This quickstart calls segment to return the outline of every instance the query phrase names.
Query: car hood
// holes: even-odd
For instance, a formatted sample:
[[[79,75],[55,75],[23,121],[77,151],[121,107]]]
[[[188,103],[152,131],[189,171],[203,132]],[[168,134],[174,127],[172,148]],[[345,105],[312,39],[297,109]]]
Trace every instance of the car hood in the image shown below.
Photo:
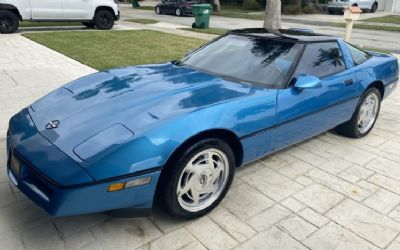
[[[76,80],[54,91],[31,105],[30,114],[39,132],[52,143],[69,155],[74,158],[73,150],[78,145],[92,136],[109,127],[113,127],[113,131],[120,131],[122,125],[136,135],[142,133],[147,129],[160,123],[179,115],[248,95],[250,87],[245,84],[236,83],[191,69],[170,63],[162,64],[123,68],[99,72]],[[120,124],[116,128],[115,124]]]

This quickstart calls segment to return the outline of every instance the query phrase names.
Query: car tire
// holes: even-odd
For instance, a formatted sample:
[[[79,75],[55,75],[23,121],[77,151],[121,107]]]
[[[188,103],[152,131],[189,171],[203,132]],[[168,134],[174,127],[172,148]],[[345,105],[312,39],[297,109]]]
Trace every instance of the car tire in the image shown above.
[[[375,2],[372,6],[370,10],[371,13],[375,13],[378,7],[378,4]]]
[[[161,14],[161,10],[159,6],[158,6],[156,7],[155,8],[155,13],[157,14]]]
[[[13,33],[18,29],[19,25],[19,20],[16,14],[10,11],[6,10],[0,10],[0,33],[4,34],[8,34]]]
[[[172,216],[187,219],[194,219],[205,215],[217,206],[225,196],[231,184],[234,177],[235,167],[235,160],[233,152],[229,145],[225,142],[219,139],[206,139],[198,142],[189,147],[179,156],[176,159],[162,176],[160,180],[162,193],[160,193],[160,197],[163,201],[163,206]],[[212,163],[208,164],[210,158]]]
[[[366,136],[372,129],[379,115],[380,108],[382,96],[378,88],[373,87],[368,89],[363,95],[358,104],[357,107],[350,120],[336,127],[336,131],[341,134],[348,137],[353,138],[360,138]]]
[[[94,22],[96,27],[101,30],[111,30],[114,25],[114,14],[107,10],[100,10],[98,11],[97,11],[94,18]]]
[[[88,22],[82,22],[82,24],[88,28],[94,28],[96,26],[94,22],[90,21]]]
[[[178,16],[182,16],[182,12],[180,8],[177,8],[175,11],[175,15]]]
[[[335,14],[335,11],[331,10],[328,10],[328,14],[333,15]]]

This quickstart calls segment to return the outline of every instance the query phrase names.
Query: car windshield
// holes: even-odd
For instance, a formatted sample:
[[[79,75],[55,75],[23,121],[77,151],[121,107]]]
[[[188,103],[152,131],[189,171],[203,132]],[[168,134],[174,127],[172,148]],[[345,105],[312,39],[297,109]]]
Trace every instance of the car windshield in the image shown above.
[[[267,87],[276,88],[284,87],[289,72],[300,51],[300,44],[273,39],[257,37],[234,35],[227,35],[212,42],[190,54],[181,61],[181,65],[190,67],[200,71],[230,79],[250,83],[262,84]]]

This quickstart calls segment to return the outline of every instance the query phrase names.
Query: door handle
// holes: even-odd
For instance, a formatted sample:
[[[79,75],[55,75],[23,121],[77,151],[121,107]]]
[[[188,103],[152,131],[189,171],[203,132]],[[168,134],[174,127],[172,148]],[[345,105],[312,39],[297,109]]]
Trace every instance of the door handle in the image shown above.
[[[344,81],[345,86],[352,85],[354,83],[353,80],[354,79],[348,79]]]

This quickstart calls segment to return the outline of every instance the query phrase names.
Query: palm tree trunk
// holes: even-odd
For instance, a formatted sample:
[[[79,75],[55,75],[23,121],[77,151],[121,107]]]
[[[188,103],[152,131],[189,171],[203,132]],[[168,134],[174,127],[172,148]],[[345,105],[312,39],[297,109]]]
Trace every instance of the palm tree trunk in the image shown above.
[[[215,10],[216,12],[220,12],[221,10],[220,0],[214,0],[214,5],[216,9]]]
[[[273,29],[280,29],[281,27],[281,0],[267,0],[266,8],[266,12],[264,22],[264,28]]]

